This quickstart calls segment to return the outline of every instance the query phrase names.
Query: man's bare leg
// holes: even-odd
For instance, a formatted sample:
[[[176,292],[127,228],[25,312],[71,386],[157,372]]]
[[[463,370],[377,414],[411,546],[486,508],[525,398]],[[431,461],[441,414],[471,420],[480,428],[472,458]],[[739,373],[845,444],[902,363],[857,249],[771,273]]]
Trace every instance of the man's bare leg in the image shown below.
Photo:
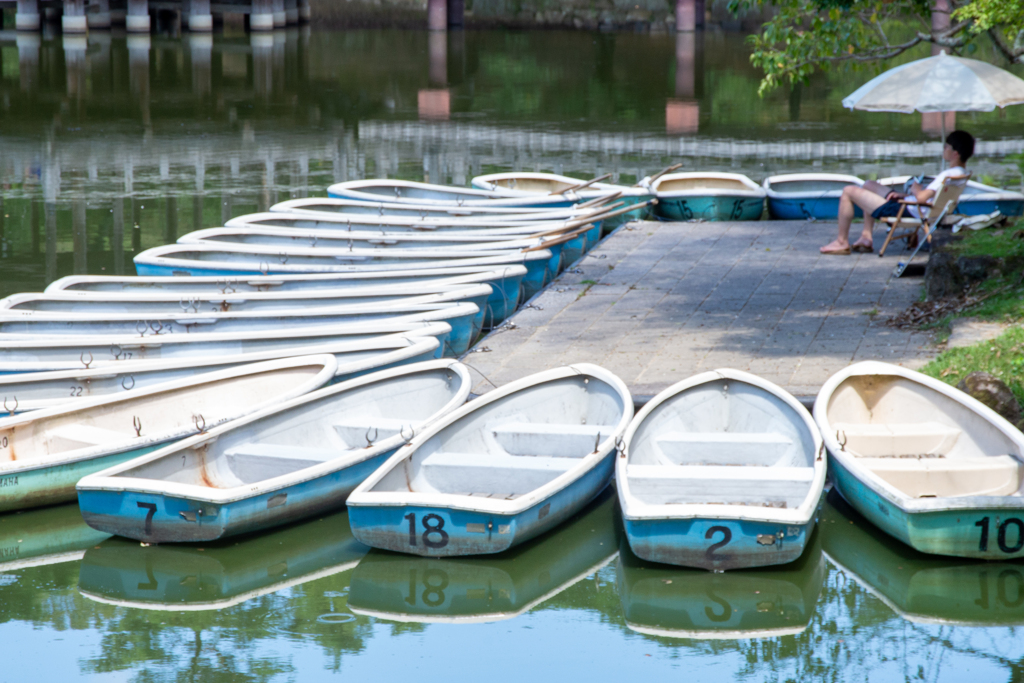
[[[873,192],[851,184],[844,189],[839,202],[838,225],[838,232],[836,240],[820,248],[820,253],[843,252],[850,249],[849,234],[854,216],[855,206],[859,206],[865,214],[863,230],[855,245],[872,246],[874,220],[870,214],[885,202],[884,198]]]

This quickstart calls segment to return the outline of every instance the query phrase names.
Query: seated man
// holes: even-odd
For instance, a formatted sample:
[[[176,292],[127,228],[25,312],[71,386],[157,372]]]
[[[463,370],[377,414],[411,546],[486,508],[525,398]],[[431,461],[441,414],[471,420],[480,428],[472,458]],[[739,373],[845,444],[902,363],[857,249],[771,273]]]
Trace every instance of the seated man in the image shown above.
[[[884,197],[867,183],[863,186],[852,185],[845,187],[840,200],[838,218],[838,234],[836,240],[820,248],[821,254],[836,255],[847,255],[852,252],[873,253],[873,229],[875,219],[898,214],[900,206],[899,199],[920,203],[931,201],[941,187],[946,178],[953,176],[966,175],[965,164],[973,154],[975,140],[967,131],[955,130],[947,136],[943,151],[943,159],[950,165],[925,187],[914,182],[908,195],[890,190]],[[848,240],[856,204],[864,213],[864,224],[860,238],[851,245]],[[928,207],[907,206],[909,213],[916,218],[927,217]],[[874,183],[877,189],[885,187]]]

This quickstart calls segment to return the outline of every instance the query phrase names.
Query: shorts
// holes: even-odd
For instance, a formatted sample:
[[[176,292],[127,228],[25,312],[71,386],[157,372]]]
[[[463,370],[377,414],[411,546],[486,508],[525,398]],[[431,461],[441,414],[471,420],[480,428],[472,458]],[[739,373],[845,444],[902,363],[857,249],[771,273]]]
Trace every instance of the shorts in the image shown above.
[[[872,217],[876,219],[887,217],[894,217],[898,215],[900,210],[904,205],[898,200],[889,200],[880,206],[871,213]],[[905,210],[904,214],[909,216]]]

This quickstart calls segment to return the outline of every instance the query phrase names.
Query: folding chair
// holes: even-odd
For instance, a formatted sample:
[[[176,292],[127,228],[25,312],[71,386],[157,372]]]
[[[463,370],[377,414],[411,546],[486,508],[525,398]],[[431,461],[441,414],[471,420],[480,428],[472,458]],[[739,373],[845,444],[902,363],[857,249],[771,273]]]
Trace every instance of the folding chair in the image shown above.
[[[926,239],[930,242],[932,233],[945,217],[955,211],[957,204],[970,176],[968,174],[961,176],[951,176],[946,179],[932,202],[918,203],[899,200],[901,205],[898,214],[894,217],[886,217],[879,219],[888,224],[888,234],[879,252],[879,257],[883,256],[891,241],[902,239],[908,240],[908,249],[910,245],[910,240],[923,226]],[[928,218],[918,219],[910,215],[904,215],[909,205],[914,205],[928,207]],[[903,232],[899,232],[900,228],[904,228]]]

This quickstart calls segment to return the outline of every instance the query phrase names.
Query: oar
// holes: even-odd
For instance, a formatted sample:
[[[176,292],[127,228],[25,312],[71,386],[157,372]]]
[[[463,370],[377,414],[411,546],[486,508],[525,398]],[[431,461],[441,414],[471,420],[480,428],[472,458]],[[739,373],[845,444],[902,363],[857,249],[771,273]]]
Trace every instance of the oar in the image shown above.
[[[576,208],[581,209],[597,207],[621,197],[623,193],[622,191],[617,191],[617,192],[599,197],[585,202],[576,204]]]
[[[576,228],[583,225],[589,225],[597,221],[602,220],[609,216],[619,215],[622,211],[617,213],[610,211],[599,213],[583,218],[565,221],[561,226],[551,229],[532,234],[529,238],[535,238],[562,233]],[[613,209],[624,205],[623,201],[612,205],[609,209]],[[634,208],[632,207],[626,207],[625,211],[630,211]]]
[[[566,193],[580,190],[600,181],[610,178],[612,174],[610,173],[594,178],[588,181],[574,185],[559,191],[552,191],[549,196],[552,195],[566,194]]]
[[[650,177],[648,185],[653,185],[654,181],[661,177],[663,175],[670,172],[682,167],[683,165],[682,163],[678,163],[667,167],[660,171],[656,174]],[[637,183],[632,187],[640,187],[642,181]]]
[[[573,239],[580,234],[584,233],[592,229],[592,223],[589,223],[572,231],[563,233],[552,239],[543,241],[537,245],[523,249],[524,252],[530,252],[542,249],[569,241]],[[652,199],[647,201],[623,208],[605,215],[601,218],[608,218],[639,209],[644,208],[649,205],[654,205],[658,203],[658,199]]]

